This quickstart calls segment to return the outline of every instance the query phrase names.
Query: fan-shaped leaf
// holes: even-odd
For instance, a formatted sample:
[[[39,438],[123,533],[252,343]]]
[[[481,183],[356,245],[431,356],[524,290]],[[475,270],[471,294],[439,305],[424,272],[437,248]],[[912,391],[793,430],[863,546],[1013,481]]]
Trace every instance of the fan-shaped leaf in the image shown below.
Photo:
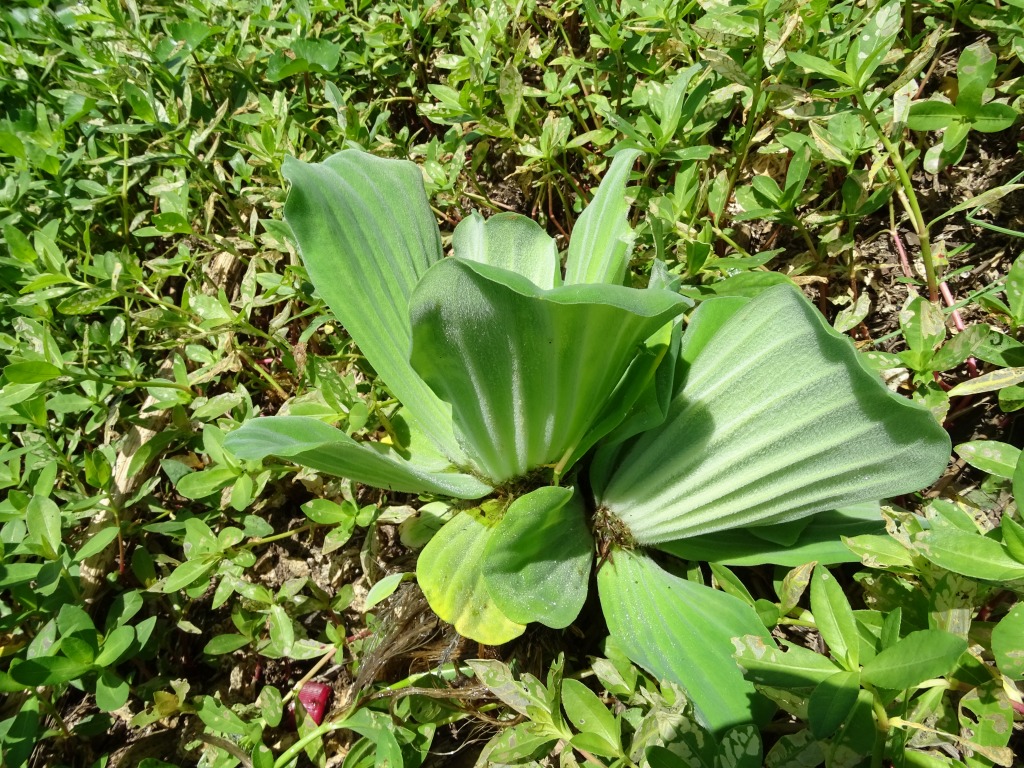
[[[668,574],[649,558],[636,552],[617,550],[598,572],[598,586],[602,607],[611,635],[632,661],[659,677],[684,686],[699,715],[713,731],[721,731],[735,725],[756,721],[770,712],[743,676],[733,657],[733,638],[755,635],[771,643],[770,636],[752,608],[738,598]]]
[[[943,469],[950,452],[950,439],[925,409],[890,392],[875,374],[863,366],[849,340],[833,331],[799,293],[786,285],[769,289],[734,313],[696,353],[664,424],[640,436],[620,454],[599,502],[622,519],[641,543],[657,543],[725,529],[797,519],[811,513],[916,490],[934,480]]]
[[[474,212],[459,223],[452,234],[452,250],[455,257],[491,265],[515,272],[525,277],[540,288],[550,289],[561,285],[560,261],[555,242],[535,221],[517,213],[498,213],[485,220],[480,214]]]
[[[484,553],[483,574],[489,593],[504,614],[517,623],[539,622],[554,628],[565,628],[578,616],[586,597],[593,556],[594,543],[585,521],[582,497],[573,495],[573,489],[547,486],[514,500],[493,530]]]
[[[408,358],[411,335],[408,317],[409,297],[423,273],[442,256],[440,234],[427,200],[419,168],[411,162],[382,159],[357,150],[344,150],[315,165],[286,157],[282,172],[292,184],[285,208],[285,217],[297,239],[299,251],[311,279],[326,303],[394,394],[404,404],[409,414],[449,458],[460,464],[463,457],[453,436],[449,410],[411,369]]]
[[[628,206],[625,199],[625,186],[634,162],[642,151],[627,148],[615,156],[594,197],[579,218],[572,233],[567,256],[565,281],[566,285],[590,283],[622,284],[635,236],[628,222]]]
[[[417,562],[417,579],[430,606],[441,619],[453,625],[458,633],[478,642],[490,645],[499,645],[518,637],[525,629],[524,625],[512,621],[501,612],[492,599],[485,583],[482,568],[484,553],[496,522],[479,508],[461,513],[437,532],[421,553]]]
[[[665,290],[637,290],[607,285],[576,285],[544,291],[514,272],[458,259],[447,259],[433,266],[418,285],[409,308],[413,326],[412,365],[440,397],[452,405],[455,422],[466,448],[485,475],[497,484],[538,467],[560,463],[556,470],[564,471],[572,454],[583,441],[644,340],[684,308],[684,299]]]

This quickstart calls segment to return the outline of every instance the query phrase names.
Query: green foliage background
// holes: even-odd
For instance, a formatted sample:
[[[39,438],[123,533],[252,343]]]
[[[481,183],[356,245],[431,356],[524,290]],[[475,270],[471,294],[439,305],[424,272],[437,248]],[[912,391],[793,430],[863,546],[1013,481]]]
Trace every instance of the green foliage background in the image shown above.
[[[971,426],[996,396],[1003,413],[1024,406],[1017,251],[1019,75],[1024,39],[1020,2],[905,2],[886,6],[812,1],[430,3],[14,1],[0,9],[0,742],[5,764],[98,765],[145,726],[178,716],[193,750],[171,761],[286,766],[305,746],[290,751],[276,729],[293,684],[321,660],[345,665],[355,701],[395,682],[360,673],[372,654],[367,628],[386,636],[374,605],[400,586],[380,532],[405,524],[404,542],[422,537],[431,513],[284,466],[240,461],[222,448],[224,435],[258,410],[330,417],[357,438],[381,437],[389,430],[389,396],[312,292],[282,218],[285,156],[317,161],[346,146],[414,160],[421,166],[434,211],[445,231],[474,211],[516,210],[536,217],[562,247],[607,165],[608,151],[645,150],[634,192],[638,234],[632,267],[641,285],[655,257],[667,263],[690,297],[751,294],[787,278],[807,287],[836,328],[875,343],[878,368],[906,368],[914,396],[950,418],[966,438],[1003,436],[992,456],[976,447],[960,454],[989,475],[978,493],[957,497],[927,519],[941,519],[970,539],[916,529],[917,518],[890,517],[891,537],[853,549],[870,566],[847,581],[852,602],[917,618],[908,625],[970,636],[987,668],[1020,679],[1010,628],[1019,626],[1019,555],[1010,497],[1018,458],[1008,436]],[[593,672],[634,718],[617,721],[626,744],[574,754],[671,766],[643,736],[641,717],[684,716],[676,692],[660,689],[606,648],[600,665],[581,656],[570,658],[571,672]],[[436,729],[474,708],[411,695],[394,709],[404,726],[393,745],[381,735],[390,719],[369,703],[347,729],[377,736],[353,751],[353,765],[376,748],[414,765],[424,760]],[[1006,741],[980,727],[982,751],[900,725],[883,747],[909,764],[950,764],[944,743],[969,765],[1006,764]],[[335,593],[306,574],[270,584],[255,576],[258,559],[281,543],[322,554],[348,552],[353,571]],[[1009,700],[974,678],[975,699],[904,697],[901,720],[956,734]],[[814,593],[766,589],[763,577],[704,576],[782,619],[814,626]],[[558,699],[561,669],[548,678],[550,728],[535,746],[573,740],[572,716],[595,703],[573,685]],[[282,664],[258,700],[225,697],[209,678],[227,677],[231,665]],[[814,722],[808,743],[831,765],[858,764],[878,743],[842,763],[848,744]],[[896,319],[908,287],[934,299],[942,285],[957,295]],[[997,539],[1010,570],[979,570],[956,559],[965,546],[990,564]],[[306,745],[317,763],[319,733],[300,717]],[[963,167],[982,163],[981,181],[961,184]],[[774,766],[798,753],[796,738],[777,751]],[[855,689],[851,731],[865,723]]]

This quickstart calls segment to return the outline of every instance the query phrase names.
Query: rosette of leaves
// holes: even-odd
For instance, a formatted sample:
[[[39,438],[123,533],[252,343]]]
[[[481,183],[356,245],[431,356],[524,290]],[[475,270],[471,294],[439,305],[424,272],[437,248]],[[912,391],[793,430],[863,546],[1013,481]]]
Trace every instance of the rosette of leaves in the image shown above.
[[[660,264],[646,289],[625,287],[632,239],[624,187],[638,151],[617,153],[593,200],[577,221],[563,264],[554,242],[535,222],[516,214],[466,217],[455,230],[448,259],[416,165],[347,149],[316,165],[289,159],[283,169],[292,186],[285,210],[311,281],[402,407],[390,416],[389,444],[359,442],[330,425],[306,416],[251,419],[227,438],[227,447],[244,460],[273,456],[384,489],[466,501],[418,556],[417,580],[435,612],[465,636],[490,645],[510,641],[532,622],[566,628],[582,610],[598,547],[603,555],[596,582],[610,632],[638,664],[687,688],[699,716],[715,731],[756,717],[759,700],[733,660],[731,637],[768,633],[755,612],[739,599],[673,575],[651,556],[690,538],[754,527],[766,538],[798,543],[813,514],[916,490],[938,477],[949,455],[949,439],[926,410],[890,392],[859,359],[849,340],[833,331],[793,286],[778,285],[753,298],[715,298],[701,303],[682,332],[681,315],[689,308]]]

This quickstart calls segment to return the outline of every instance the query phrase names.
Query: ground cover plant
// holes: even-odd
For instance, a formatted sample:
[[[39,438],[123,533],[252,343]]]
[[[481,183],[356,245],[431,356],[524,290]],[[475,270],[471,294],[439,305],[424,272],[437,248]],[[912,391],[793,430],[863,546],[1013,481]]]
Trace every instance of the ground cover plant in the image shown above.
[[[230,0],[217,4],[97,1],[80,4],[21,2],[0,8],[0,206],[2,305],[0,568],[0,747],[5,765],[829,765],[1012,765],[1020,748],[1024,560],[1019,429],[1023,382],[1020,146],[1021,13],[1017,3],[489,2],[299,4]]]

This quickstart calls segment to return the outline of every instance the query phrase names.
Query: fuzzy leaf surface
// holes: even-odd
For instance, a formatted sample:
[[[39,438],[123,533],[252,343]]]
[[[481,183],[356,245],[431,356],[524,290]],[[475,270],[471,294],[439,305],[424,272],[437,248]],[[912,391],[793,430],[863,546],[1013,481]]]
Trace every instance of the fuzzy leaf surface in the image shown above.
[[[603,283],[619,285],[623,282],[635,236],[627,218],[629,208],[625,199],[625,186],[634,162],[641,152],[633,148],[618,153],[613,160],[594,197],[579,218],[570,238],[566,264],[565,284]]]
[[[452,250],[455,257],[491,265],[515,272],[525,277],[540,288],[550,289],[561,285],[560,261],[555,241],[534,221],[523,215],[512,213],[499,213],[485,219],[476,211],[459,223],[452,234]]]
[[[410,308],[413,327],[412,365],[442,399],[450,403],[459,435],[474,461],[496,485],[541,466],[566,462],[587,435],[644,340],[682,310],[685,301],[668,290],[638,290],[608,285],[577,285],[544,291],[519,274],[483,264],[448,258],[434,266],[417,286]]]
[[[380,443],[359,443],[341,431],[311,417],[295,416],[277,416],[250,420],[226,437],[225,446],[241,459],[258,460],[273,455],[330,474],[345,477],[368,485],[401,492],[438,494],[468,499],[479,498],[488,494],[491,488],[473,476],[455,471],[448,472],[425,468],[405,459],[388,446]]]
[[[440,234],[424,190],[421,172],[412,162],[382,159],[357,150],[344,150],[315,165],[287,158],[282,171],[292,185],[285,207],[285,218],[297,238],[299,252],[314,286],[379,375],[427,434],[448,457],[460,463],[463,456],[454,438],[449,410],[411,369],[408,359],[411,336],[408,315],[409,298],[416,284],[431,265],[442,258]]]
[[[862,362],[849,340],[833,331],[801,294],[789,286],[775,286],[734,312],[695,354],[664,424],[636,438],[619,456],[616,464],[605,469],[608,478],[599,502],[625,522],[639,543],[654,544],[725,529],[793,520],[818,512],[915,490],[933,481],[946,465],[951,440],[927,410],[890,392]],[[594,487],[602,487],[604,478],[595,478]]]
[[[457,632],[463,636],[488,645],[499,645],[522,635],[526,625],[511,621],[494,603],[485,584],[482,568],[484,553],[495,524],[481,509],[472,509],[459,515],[445,525],[424,548],[417,561],[417,579],[430,606],[439,617],[454,626]]]
[[[565,628],[578,616],[586,597],[593,556],[594,542],[586,523],[582,499],[569,488],[547,486],[536,490],[515,500],[494,528],[484,552],[483,573],[486,586],[493,600],[507,617],[519,623],[539,622],[553,628]]]
[[[632,661],[660,678],[670,680],[684,687],[700,716],[713,731],[719,732],[735,725],[756,721],[766,713],[764,705],[733,659],[733,638],[753,635],[772,643],[767,631],[752,608],[738,598],[671,575],[644,554],[618,549],[598,572],[598,586],[602,607],[611,635]]]

